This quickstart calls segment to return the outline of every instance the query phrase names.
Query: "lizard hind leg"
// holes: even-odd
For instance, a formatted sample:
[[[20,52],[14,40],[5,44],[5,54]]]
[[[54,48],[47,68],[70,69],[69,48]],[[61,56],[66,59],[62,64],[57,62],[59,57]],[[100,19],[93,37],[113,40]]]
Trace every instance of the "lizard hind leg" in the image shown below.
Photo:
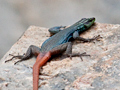
[[[70,57],[71,60],[73,56],[74,57],[80,57],[83,62],[82,56],[91,56],[88,54],[85,53],[87,52],[81,53],[72,53],[72,44],[73,43],[69,42],[66,49],[65,54],[66,56]]]
[[[26,53],[22,55],[15,55],[17,56],[10,54],[8,54],[12,56],[12,58],[8,60],[5,61],[5,63],[9,61],[12,61],[14,58],[21,59],[13,64],[17,64],[19,62],[27,60],[33,56],[34,55],[35,56],[39,54],[40,52],[40,48],[36,46],[32,45],[30,46],[29,47]]]

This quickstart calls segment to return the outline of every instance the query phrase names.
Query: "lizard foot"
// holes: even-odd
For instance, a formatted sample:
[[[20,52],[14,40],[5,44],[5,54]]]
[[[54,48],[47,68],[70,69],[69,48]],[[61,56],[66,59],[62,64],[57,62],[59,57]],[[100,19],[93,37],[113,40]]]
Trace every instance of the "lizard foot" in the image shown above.
[[[67,54],[68,58],[69,56],[71,60],[72,58],[73,57],[80,57],[83,62],[82,56],[91,56],[85,53],[87,52],[85,52],[81,54],[79,53]]]
[[[8,55],[12,56],[12,58],[5,61],[5,63],[11,61],[15,58],[22,59],[24,55],[19,55],[19,54],[15,56],[15,55],[10,54]],[[19,62],[18,60],[17,62],[13,63],[15,64]]]
[[[95,36],[93,38],[89,39],[88,38],[88,42],[95,41],[93,40],[101,41],[98,39],[103,38],[99,35]]]

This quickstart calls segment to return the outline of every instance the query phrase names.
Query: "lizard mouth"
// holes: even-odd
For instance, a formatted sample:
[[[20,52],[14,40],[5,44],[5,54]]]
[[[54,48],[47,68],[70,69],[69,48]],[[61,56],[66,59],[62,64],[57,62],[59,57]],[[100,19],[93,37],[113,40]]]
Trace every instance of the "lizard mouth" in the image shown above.
[[[88,19],[90,19],[90,21],[95,21],[95,18],[93,17]]]

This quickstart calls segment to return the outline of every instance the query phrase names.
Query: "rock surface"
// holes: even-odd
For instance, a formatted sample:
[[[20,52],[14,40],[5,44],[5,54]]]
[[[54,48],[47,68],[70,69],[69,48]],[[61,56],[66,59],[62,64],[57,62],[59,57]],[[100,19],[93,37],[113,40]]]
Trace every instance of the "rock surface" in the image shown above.
[[[119,90],[120,86],[120,25],[104,24],[97,23],[87,31],[80,35],[85,38],[91,38],[94,36],[100,35],[103,38],[99,40],[101,41],[96,41],[89,43],[82,43],[79,41],[75,41],[73,44],[73,53],[76,52],[82,53],[85,52],[91,55],[91,57],[83,57],[83,61],[78,57],[73,57],[72,60],[64,55],[60,56],[54,58],[44,66],[42,67],[41,72],[44,75],[40,75],[39,84],[40,87],[39,90],[104,90]],[[20,54],[24,54],[29,46],[32,45],[41,46],[45,39],[46,40],[50,36],[48,31],[47,30],[49,29],[34,26],[30,26],[26,32],[23,35],[11,48],[4,56],[0,61],[0,90],[32,90],[32,69],[33,65],[35,62],[35,57],[26,61],[21,62],[16,65],[13,63],[19,59],[15,59],[9,62],[5,63],[5,60],[9,59],[12,57],[8,55],[11,54],[15,55]]]

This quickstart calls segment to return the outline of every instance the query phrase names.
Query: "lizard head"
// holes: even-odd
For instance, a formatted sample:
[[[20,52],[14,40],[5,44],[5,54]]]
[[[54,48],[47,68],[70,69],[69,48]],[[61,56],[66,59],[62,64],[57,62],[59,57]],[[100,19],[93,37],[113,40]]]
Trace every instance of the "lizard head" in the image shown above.
[[[91,18],[83,18],[72,26],[77,26],[74,28],[78,28],[76,30],[80,31],[78,32],[84,31],[89,28],[94,24],[95,20],[95,18],[93,17]]]
[[[86,28],[92,27],[90,26],[93,25],[95,21],[95,18],[93,17],[91,18],[84,18],[81,20],[85,21],[83,23]]]

